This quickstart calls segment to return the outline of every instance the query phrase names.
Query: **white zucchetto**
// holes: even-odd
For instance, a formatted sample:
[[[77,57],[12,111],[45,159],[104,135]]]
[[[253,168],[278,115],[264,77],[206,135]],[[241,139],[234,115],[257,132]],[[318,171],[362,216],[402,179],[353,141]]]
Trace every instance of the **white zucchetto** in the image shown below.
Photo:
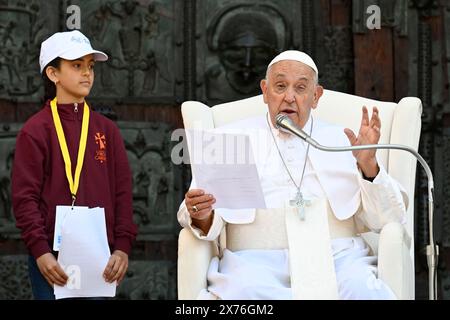
[[[300,62],[312,68],[315,72],[318,77],[318,69],[315,63],[311,57],[307,54],[303,52],[295,50],[288,50],[279,54],[269,63],[268,68],[269,68],[274,64],[280,61],[285,60],[291,60]]]

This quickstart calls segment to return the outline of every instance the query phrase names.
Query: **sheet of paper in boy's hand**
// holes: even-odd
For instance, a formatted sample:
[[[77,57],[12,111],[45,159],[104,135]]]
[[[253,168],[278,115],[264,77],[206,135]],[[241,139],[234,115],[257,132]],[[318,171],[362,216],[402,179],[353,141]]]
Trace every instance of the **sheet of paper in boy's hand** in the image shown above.
[[[61,226],[67,215],[72,209],[72,208],[77,210],[80,209],[86,209],[89,207],[71,206],[63,206],[59,205],[61,206],[56,206],[56,214],[55,221],[54,234],[53,251],[59,251],[59,249],[61,241]]]
[[[254,159],[249,136],[241,134],[230,134],[207,132],[204,133],[201,139],[197,136],[194,141],[191,131],[188,141],[192,172],[196,183],[196,187],[214,195],[216,202],[212,208],[242,209],[253,208],[265,209],[266,206],[262,189]]]
[[[58,258],[58,262],[69,277],[67,284],[63,287],[55,285],[54,290],[56,299],[75,297],[111,297],[115,296],[116,288],[116,282],[108,283],[104,280],[103,275],[104,270],[110,258],[110,253],[107,238],[104,208],[88,208],[74,207],[74,210],[67,213],[65,218],[61,225],[61,240]]]

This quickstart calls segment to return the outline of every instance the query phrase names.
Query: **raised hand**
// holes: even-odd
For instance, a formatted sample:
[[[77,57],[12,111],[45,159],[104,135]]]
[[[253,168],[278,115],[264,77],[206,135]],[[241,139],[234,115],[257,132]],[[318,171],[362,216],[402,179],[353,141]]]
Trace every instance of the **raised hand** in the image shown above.
[[[344,131],[351,145],[353,146],[369,144],[378,144],[380,137],[381,122],[379,116],[379,112],[377,107],[373,107],[373,111],[370,120],[366,106],[363,106],[362,111],[362,118],[358,136],[355,135],[353,131],[348,128],[344,129]],[[361,169],[366,177],[375,177],[378,173],[379,169],[375,155],[376,153],[376,149],[372,149],[368,150],[361,150],[353,151],[353,154],[357,161],[358,165]]]

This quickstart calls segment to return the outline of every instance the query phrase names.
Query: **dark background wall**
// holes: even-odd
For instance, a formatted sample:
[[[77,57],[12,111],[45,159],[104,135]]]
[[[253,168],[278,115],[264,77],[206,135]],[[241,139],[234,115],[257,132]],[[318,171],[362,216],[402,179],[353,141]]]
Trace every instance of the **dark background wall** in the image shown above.
[[[276,53],[286,49],[299,49],[307,52],[316,60],[320,73],[320,81],[326,88],[377,99],[397,102],[404,96],[416,96],[422,99],[424,110],[420,151],[434,171],[436,182],[436,236],[441,248],[439,267],[439,298],[450,299],[450,189],[446,182],[450,180],[450,112],[449,89],[450,61],[450,0],[253,0],[249,1],[229,0],[88,0],[0,0],[0,298],[31,298],[26,269],[26,250],[15,227],[11,209],[10,174],[16,134],[25,121],[42,107],[42,93],[38,64],[40,43],[53,33],[67,29],[67,23],[74,16],[66,10],[71,5],[80,6],[80,28],[91,40],[94,47],[108,52],[110,61],[96,64],[96,81],[89,99],[91,106],[117,122],[125,139],[134,179],[134,217],[139,226],[139,236],[131,257],[131,265],[124,282],[119,288],[119,298],[176,299],[176,258],[178,226],[175,214],[190,180],[189,168],[170,162],[171,130],[182,127],[179,105],[186,100],[199,100],[211,105],[259,94],[258,84],[265,72],[265,66]],[[423,249],[427,241],[426,178],[419,167],[416,197],[416,298],[427,298],[427,268]],[[371,14],[366,11],[371,4],[381,8],[381,29],[370,30],[366,25]]]

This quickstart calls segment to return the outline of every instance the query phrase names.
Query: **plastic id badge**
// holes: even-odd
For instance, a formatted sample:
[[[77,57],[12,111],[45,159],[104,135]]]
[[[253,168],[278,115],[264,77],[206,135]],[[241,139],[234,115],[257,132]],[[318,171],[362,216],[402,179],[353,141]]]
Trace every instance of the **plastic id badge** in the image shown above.
[[[55,223],[54,234],[53,251],[59,251],[60,246],[61,242],[61,229],[67,215],[67,214],[72,213],[76,213],[81,211],[85,211],[89,207],[75,206],[56,206],[56,212]]]

